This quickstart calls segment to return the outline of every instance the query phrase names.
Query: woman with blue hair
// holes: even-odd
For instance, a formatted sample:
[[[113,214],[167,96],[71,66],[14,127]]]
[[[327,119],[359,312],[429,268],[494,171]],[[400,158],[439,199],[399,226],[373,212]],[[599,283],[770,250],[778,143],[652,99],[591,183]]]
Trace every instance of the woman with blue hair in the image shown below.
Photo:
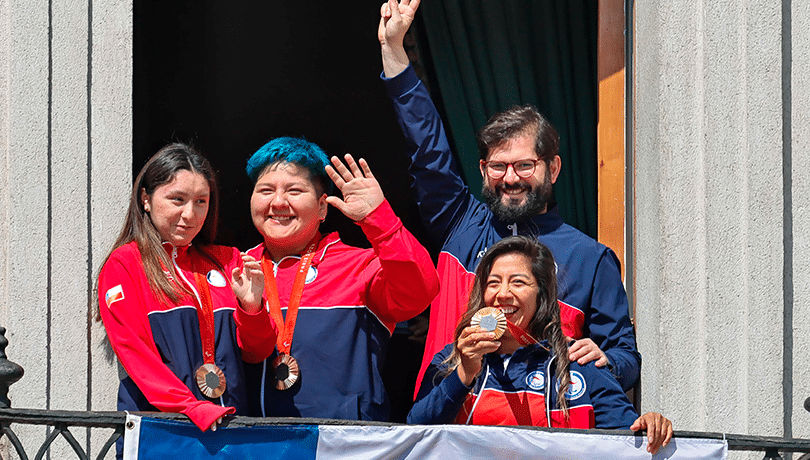
[[[248,160],[247,173],[255,183],[250,204],[254,225],[264,238],[263,243],[247,252],[248,257],[261,262],[263,276],[252,276],[252,293],[263,293],[264,308],[253,315],[238,309],[236,316],[238,334],[259,329],[265,332],[259,347],[243,355],[254,378],[248,377],[255,387],[251,393],[260,415],[385,421],[389,418],[388,400],[380,374],[389,340],[396,323],[414,317],[426,308],[438,292],[438,277],[428,253],[406,229],[392,210],[365,160],[355,161],[348,153],[343,164],[336,156],[329,159],[320,147],[303,139],[282,137],[265,144]],[[372,247],[365,250],[343,244],[336,232],[322,236],[318,227],[327,215],[328,205],[332,205],[360,226]],[[332,181],[341,192],[342,198],[327,195]]]

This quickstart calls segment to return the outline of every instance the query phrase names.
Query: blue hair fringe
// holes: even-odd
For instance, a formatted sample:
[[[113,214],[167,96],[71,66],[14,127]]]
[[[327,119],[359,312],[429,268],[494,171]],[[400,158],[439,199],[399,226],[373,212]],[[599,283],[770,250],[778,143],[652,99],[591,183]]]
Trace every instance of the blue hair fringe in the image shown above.
[[[293,163],[307,168],[314,177],[325,177],[327,184],[331,184],[324,167],[330,163],[324,151],[317,145],[302,138],[284,137],[279,137],[268,142],[254,153],[248,160],[246,170],[247,174],[255,184],[260,174],[267,165],[279,162]]]

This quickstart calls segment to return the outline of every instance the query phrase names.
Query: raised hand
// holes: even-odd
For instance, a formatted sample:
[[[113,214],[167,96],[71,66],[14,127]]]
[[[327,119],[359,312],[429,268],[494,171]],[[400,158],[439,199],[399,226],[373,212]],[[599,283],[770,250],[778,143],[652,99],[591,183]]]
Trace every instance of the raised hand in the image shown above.
[[[389,0],[381,6],[381,18],[378,30],[378,38],[381,44],[401,45],[406,33],[413,21],[420,2],[420,0],[402,0],[399,2],[396,0]]]
[[[232,289],[244,310],[249,313],[256,313],[262,308],[262,297],[264,289],[264,275],[261,267],[261,263],[249,255],[242,253],[243,266],[235,268],[231,273],[232,281]]]
[[[327,197],[327,203],[335,207],[352,220],[358,221],[363,219],[383,202],[384,196],[381,187],[371,172],[367,162],[361,158],[357,163],[350,154],[346,154],[344,158],[347,165],[343,164],[337,156],[331,158],[332,165],[326,165],[326,172],[341,192],[344,199],[333,196]]]
[[[390,78],[400,74],[409,64],[409,60],[403,44],[404,37],[414,19],[420,0],[389,0],[381,6],[381,18],[378,28],[378,39],[381,45],[382,62],[385,75]]]

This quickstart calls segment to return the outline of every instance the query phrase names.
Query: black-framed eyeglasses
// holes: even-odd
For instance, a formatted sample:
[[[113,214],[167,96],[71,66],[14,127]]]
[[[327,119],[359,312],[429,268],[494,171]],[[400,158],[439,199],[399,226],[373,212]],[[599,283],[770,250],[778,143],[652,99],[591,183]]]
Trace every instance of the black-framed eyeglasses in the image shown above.
[[[505,176],[509,166],[512,167],[516,175],[522,178],[527,178],[533,175],[535,171],[537,163],[544,160],[539,159],[523,159],[509,163],[498,161],[482,161],[488,176],[493,179],[497,180]]]

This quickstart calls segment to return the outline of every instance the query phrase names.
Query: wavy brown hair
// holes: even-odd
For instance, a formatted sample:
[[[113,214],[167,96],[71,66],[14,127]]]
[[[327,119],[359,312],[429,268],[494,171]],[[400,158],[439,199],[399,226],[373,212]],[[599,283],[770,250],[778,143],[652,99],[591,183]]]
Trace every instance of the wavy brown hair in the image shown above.
[[[491,150],[503,145],[507,142],[525,135],[534,136],[534,150],[538,157],[547,164],[559,153],[559,136],[553,125],[532,105],[528,104],[523,106],[515,106],[494,115],[490,118],[485,126],[481,128],[476,137],[480,160],[486,160]]]
[[[161,149],[149,159],[136,178],[133,185],[125,222],[110,252],[105,259],[104,264],[116,249],[134,241],[137,245],[151,290],[156,299],[177,301],[185,294],[190,294],[188,288],[173,280],[178,279],[174,266],[162,244],[162,238],[145,209],[141,196],[142,189],[150,197],[157,188],[172,181],[179,171],[187,171],[204,176],[209,186],[209,205],[207,215],[199,232],[192,241],[195,249],[217,266],[221,265],[204,250],[204,246],[213,243],[216,236],[218,209],[218,187],[215,172],[209,161],[195,148],[183,143],[171,143]],[[96,319],[100,321],[100,316],[96,310]],[[172,277],[167,276],[163,271],[168,271]]]
[[[472,290],[468,302],[468,308],[455,329],[454,340],[456,344],[464,328],[468,327],[473,316],[480,309],[486,307],[484,296],[488,277],[496,260],[502,256],[509,254],[521,254],[528,258],[531,264],[531,271],[539,290],[537,297],[537,309],[527,328],[529,334],[537,340],[546,340],[552,353],[556,358],[555,372],[559,386],[556,405],[568,416],[567,403],[564,395],[570,384],[570,380],[567,340],[562,332],[560,310],[557,295],[556,267],[552,253],[548,248],[533,238],[525,236],[512,236],[499,241],[486,252],[478,265]],[[447,366],[446,374],[450,373],[459,366],[461,358],[456,346],[445,362]]]

